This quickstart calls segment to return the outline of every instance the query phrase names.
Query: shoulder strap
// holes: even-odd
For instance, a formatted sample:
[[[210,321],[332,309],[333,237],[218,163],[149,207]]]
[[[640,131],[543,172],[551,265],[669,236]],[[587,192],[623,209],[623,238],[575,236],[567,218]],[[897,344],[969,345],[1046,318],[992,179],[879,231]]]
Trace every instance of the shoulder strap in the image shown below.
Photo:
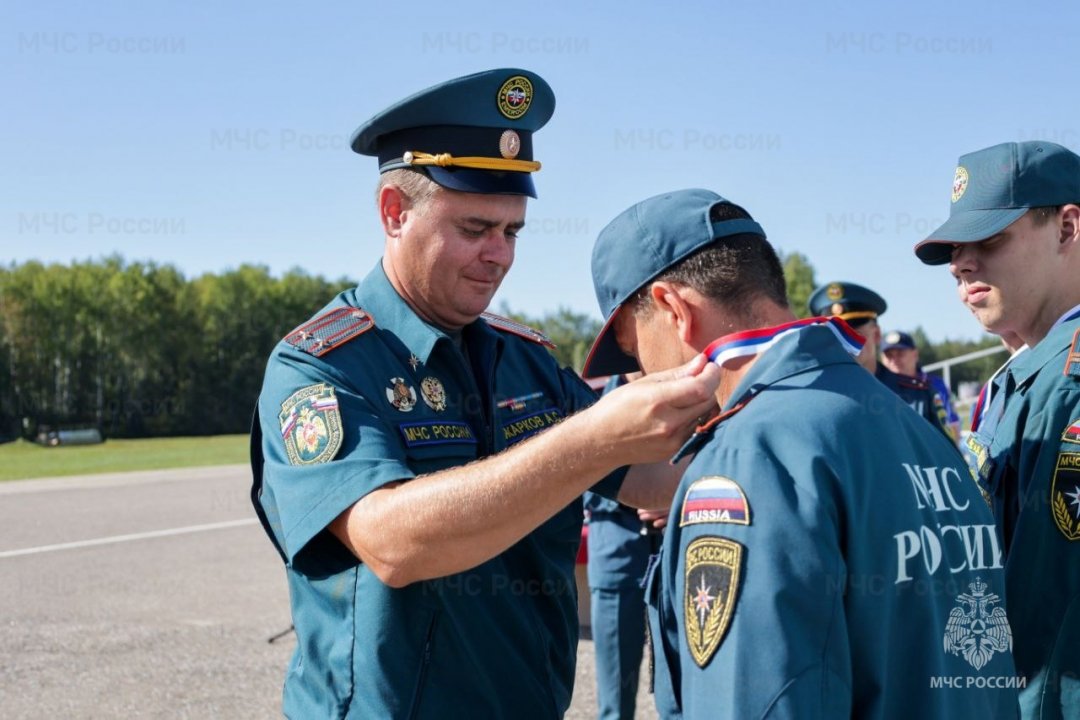
[[[1064,375],[1076,378],[1080,378],[1080,328],[1074,334],[1072,342],[1065,362]]]
[[[339,307],[317,316],[296,328],[285,337],[284,341],[302,351],[317,357],[321,356],[366,332],[375,326],[373,318],[362,309],[351,307]]]
[[[551,349],[557,348],[555,344],[544,334],[528,326],[508,318],[485,312],[480,316],[490,326],[500,331],[513,334]]]

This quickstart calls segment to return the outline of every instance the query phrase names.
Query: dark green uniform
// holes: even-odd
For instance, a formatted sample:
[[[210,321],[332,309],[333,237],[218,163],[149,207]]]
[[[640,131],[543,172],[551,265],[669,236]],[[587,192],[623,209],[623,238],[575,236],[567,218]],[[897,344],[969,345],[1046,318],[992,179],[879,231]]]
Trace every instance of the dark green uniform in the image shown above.
[[[444,332],[424,323],[394,291],[380,265],[355,290],[346,292],[277,347],[270,360],[260,400],[254,451],[257,501],[276,545],[284,555],[298,643],[285,683],[284,712],[292,718],[560,718],[571,700],[578,634],[574,569],[582,522],[582,503],[575,501],[503,553],[466,572],[397,589],[386,586],[325,529],[341,512],[384,484],[465,464],[515,445],[595,400],[595,395],[572,371],[560,370],[544,346],[514,333],[530,334],[530,330],[490,317],[464,327],[461,350]],[[606,495],[617,491],[620,473],[607,479]]]

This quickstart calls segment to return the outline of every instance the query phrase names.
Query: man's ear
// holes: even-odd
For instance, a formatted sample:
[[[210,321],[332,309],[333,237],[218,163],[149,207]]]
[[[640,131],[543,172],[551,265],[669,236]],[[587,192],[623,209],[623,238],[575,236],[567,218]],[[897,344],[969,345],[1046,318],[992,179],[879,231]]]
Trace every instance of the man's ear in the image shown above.
[[[649,292],[655,307],[655,311],[661,313],[661,317],[672,325],[676,331],[680,340],[689,345],[695,328],[692,307],[680,291],[680,287],[668,282],[659,281],[652,283]]]
[[[1067,246],[1072,248],[1080,244],[1080,206],[1073,204],[1068,204],[1063,207],[1061,211],[1061,220],[1059,242],[1062,246]]]
[[[393,185],[386,185],[380,190],[378,198],[378,208],[380,219],[387,237],[396,237],[400,235],[405,213],[409,206],[409,200],[400,189]]]

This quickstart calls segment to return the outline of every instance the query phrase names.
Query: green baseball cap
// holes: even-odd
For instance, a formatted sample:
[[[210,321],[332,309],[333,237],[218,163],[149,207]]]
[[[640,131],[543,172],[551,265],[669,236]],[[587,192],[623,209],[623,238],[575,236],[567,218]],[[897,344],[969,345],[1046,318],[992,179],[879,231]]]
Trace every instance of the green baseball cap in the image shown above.
[[[651,281],[698,250],[721,238],[748,233],[766,237],[763,228],[750,218],[712,221],[710,217],[713,206],[731,202],[714,192],[702,189],[686,189],[652,197],[625,210],[601,230],[593,250],[591,266],[595,291],[605,322],[585,361],[582,374],[586,378],[640,371],[637,360],[621,350],[616,341],[613,324],[618,312],[625,302]]]
[[[1003,143],[961,156],[954,177],[952,189],[952,203],[948,220],[914,248],[917,256],[924,264],[935,265],[949,263],[954,245],[982,241],[1001,232],[1032,208],[1047,207],[1080,202],[1080,156],[1057,144],[1041,141]]]

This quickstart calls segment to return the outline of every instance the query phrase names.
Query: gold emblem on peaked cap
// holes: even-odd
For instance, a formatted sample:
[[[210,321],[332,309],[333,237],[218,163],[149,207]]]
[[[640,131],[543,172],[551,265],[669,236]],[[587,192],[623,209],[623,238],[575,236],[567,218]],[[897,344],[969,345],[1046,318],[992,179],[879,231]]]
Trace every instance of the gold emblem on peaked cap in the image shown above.
[[[534,93],[532,84],[525,76],[516,75],[506,80],[500,88],[497,95],[497,105],[500,113],[509,119],[516,120],[524,116],[530,107]]]
[[[521,147],[520,136],[513,130],[505,130],[499,140],[499,150],[503,158],[510,159],[516,158],[520,151]]]
[[[967,188],[969,181],[969,172],[962,166],[958,166],[955,173],[951,197],[953,204],[961,199]]]
[[[838,283],[831,283],[826,289],[826,297],[832,301],[836,301],[842,298],[844,294],[843,287]]]

